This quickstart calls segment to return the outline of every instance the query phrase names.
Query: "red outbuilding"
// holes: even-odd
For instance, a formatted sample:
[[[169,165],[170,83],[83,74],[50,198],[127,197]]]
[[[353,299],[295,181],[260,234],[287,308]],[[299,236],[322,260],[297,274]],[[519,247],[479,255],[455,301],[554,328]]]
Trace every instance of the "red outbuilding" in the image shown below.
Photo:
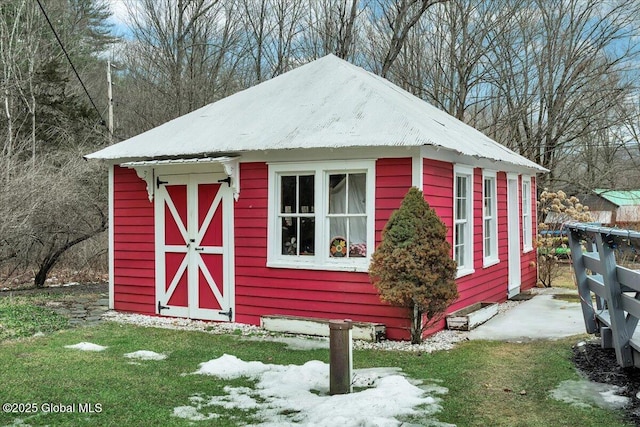
[[[127,140],[86,156],[109,163],[109,245],[111,309],[154,315],[260,324],[263,316],[298,316],[304,318],[342,318],[385,325],[388,339],[407,339],[409,322],[404,311],[381,302],[367,274],[370,258],[381,237],[382,229],[411,186],[417,187],[449,228],[448,236],[458,268],[459,299],[449,309],[453,311],[481,301],[503,301],[537,284],[535,236],[536,174],[546,170],[494,141],[487,136],[376,75],[330,55],[211,104]]]

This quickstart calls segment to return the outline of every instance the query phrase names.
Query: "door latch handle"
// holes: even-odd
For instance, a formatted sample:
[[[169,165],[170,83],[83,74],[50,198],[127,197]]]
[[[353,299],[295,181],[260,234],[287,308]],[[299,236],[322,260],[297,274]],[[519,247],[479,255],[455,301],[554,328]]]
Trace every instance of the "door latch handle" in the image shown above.
[[[204,248],[202,247],[199,247],[195,248],[195,251],[204,251]]]

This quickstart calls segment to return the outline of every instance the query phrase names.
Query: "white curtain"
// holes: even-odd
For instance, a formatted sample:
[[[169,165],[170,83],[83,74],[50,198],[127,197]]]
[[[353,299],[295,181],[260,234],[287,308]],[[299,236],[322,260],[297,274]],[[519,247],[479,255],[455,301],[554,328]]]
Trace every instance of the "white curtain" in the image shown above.
[[[344,177],[335,187],[331,188],[329,198],[330,214],[340,213],[353,214],[362,214],[366,213],[366,174],[351,174]],[[366,217],[354,217],[350,218],[336,218],[330,220],[330,238],[332,239],[337,236],[341,236],[347,238],[350,245],[355,244],[366,243]],[[350,221],[349,229],[350,235],[347,237],[347,221]],[[348,190],[349,194],[347,196],[347,177],[349,181]],[[348,213],[347,210],[347,202],[348,204]]]

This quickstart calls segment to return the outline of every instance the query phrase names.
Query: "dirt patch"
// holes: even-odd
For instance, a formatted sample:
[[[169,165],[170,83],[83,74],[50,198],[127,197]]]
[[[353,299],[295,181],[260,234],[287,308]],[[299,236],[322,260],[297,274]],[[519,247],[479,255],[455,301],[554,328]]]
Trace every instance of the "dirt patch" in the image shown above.
[[[599,341],[597,342],[591,342],[581,346],[576,345],[573,349],[573,361],[578,369],[592,381],[614,385],[625,388],[620,394],[630,398],[630,403],[624,410],[630,421],[636,425],[640,425],[640,400],[636,396],[640,391],[640,369],[636,368],[621,368],[617,363],[615,352],[613,349],[602,349]]]
[[[576,303],[580,303],[580,296],[577,294],[573,294],[564,293],[560,294],[554,294],[553,297],[555,299],[567,302]]]
[[[41,288],[36,288],[12,290],[4,290],[0,291],[0,298],[4,297],[27,296],[44,295],[59,296],[74,295],[99,294],[108,293],[108,283],[104,282],[95,283],[75,284],[68,286],[49,286]]]

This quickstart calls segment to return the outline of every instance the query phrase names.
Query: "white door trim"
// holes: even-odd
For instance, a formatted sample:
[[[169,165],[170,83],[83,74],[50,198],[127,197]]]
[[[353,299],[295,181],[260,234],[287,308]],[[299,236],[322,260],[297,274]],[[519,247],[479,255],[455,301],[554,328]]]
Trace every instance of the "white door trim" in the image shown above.
[[[520,293],[521,281],[521,264],[520,237],[520,223],[519,200],[519,176],[516,174],[507,174],[507,196],[508,246],[508,280],[507,297],[511,298]]]

